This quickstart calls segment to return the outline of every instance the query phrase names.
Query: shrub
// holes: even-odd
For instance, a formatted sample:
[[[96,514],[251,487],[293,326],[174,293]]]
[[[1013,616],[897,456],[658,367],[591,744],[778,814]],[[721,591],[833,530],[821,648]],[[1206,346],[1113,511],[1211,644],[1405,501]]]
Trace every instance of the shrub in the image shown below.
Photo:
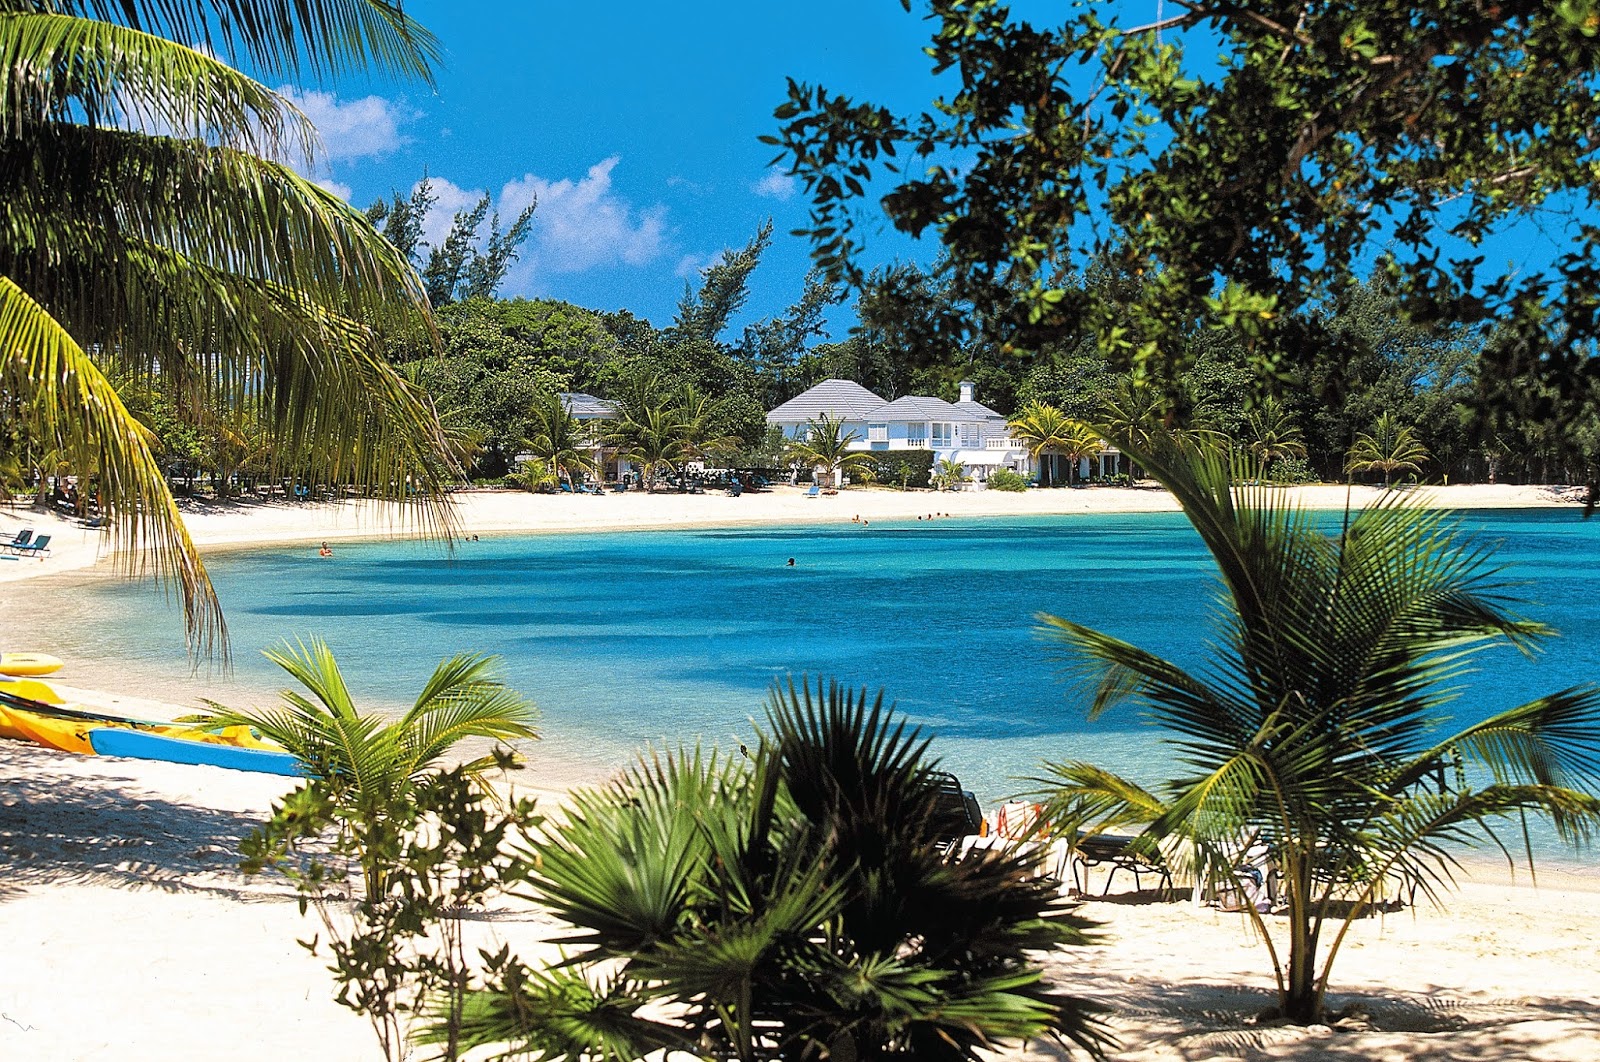
[[[999,468],[990,473],[987,483],[989,489],[1013,492],[1023,492],[1027,487],[1028,481],[1023,475],[1011,469]]]
[[[1280,459],[1272,463],[1268,475],[1269,481],[1276,484],[1296,484],[1316,482],[1318,477],[1304,458],[1290,457]]]
[[[873,478],[876,482],[887,485],[895,485],[905,489],[930,487],[935,452],[923,448],[872,453],[871,463]]]

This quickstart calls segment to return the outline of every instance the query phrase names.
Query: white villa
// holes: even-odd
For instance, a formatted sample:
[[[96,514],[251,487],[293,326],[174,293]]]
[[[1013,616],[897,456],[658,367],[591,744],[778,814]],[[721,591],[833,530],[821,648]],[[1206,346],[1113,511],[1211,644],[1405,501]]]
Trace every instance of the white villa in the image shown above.
[[[929,396],[905,396],[889,402],[853,381],[827,379],[769,412],[767,424],[780,428],[787,439],[804,438],[810,422],[828,416],[842,421],[846,430],[857,434],[855,449],[877,451],[916,449],[933,450],[935,462],[950,459],[960,463],[975,486],[982,487],[992,469],[1005,468],[1031,475],[1033,465],[1026,448],[1011,436],[1005,417],[976,401],[971,380],[960,383],[960,400],[954,404]]]

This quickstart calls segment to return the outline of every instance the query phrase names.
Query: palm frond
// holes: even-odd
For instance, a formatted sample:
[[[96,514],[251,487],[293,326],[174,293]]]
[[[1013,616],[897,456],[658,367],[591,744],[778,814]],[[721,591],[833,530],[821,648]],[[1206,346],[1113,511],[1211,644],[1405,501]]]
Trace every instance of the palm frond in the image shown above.
[[[132,571],[148,563],[178,590],[193,648],[204,654],[226,646],[226,627],[202,560],[186,530],[163,475],[150,450],[147,432],[131,415],[99,367],[55,319],[6,276],[0,274],[0,391],[15,396],[26,412],[32,432],[99,474],[104,507],[111,522],[113,541]],[[153,557],[131,549],[144,543],[157,546]]]
[[[402,2],[386,0],[55,0],[60,10],[115,22],[157,33],[199,49],[218,53],[235,66],[242,60],[271,76],[329,78],[367,71],[432,82],[432,68],[440,55],[437,40],[404,13]]]
[[[315,129],[301,112],[284,98],[208,54],[149,33],[102,21],[44,11],[0,12],[0,140],[32,135],[42,122],[81,122],[91,125],[120,125],[149,133],[227,144],[256,155],[310,157],[318,144]]]

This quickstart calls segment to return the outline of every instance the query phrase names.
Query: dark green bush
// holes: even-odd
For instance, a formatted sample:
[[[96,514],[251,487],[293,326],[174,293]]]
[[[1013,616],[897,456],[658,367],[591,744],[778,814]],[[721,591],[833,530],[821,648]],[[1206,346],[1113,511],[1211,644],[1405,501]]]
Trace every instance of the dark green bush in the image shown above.
[[[897,486],[903,489],[930,487],[931,473],[934,463],[934,451],[922,449],[903,450],[878,452],[872,455],[874,481],[885,486]]]
[[[1281,458],[1273,462],[1269,471],[1269,481],[1278,484],[1295,484],[1315,482],[1319,479],[1304,458]]]
[[[998,468],[989,474],[987,484],[989,489],[1013,492],[1023,492],[1027,487],[1028,481],[1023,475],[1010,469]]]

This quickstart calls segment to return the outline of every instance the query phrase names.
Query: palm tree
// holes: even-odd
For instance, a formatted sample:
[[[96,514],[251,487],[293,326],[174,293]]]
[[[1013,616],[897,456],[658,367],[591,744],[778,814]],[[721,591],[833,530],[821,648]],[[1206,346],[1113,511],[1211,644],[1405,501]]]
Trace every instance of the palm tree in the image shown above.
[[[502,740],[535,738],[536,707],[500,680],[496,658],[461,654],[440,663],[410,708],[397,719],[359,710],[329,647],[318,638],[306,643],[263,652],[311,693],[309,698],[294,690],[282,690],[283,704],[274,708],[236,710],[208,701],[211,711],[184,720],[208,727],[243,725],[252,727],[300,759],[311,777],[325,782],[345,824],[359,838],[376,834],[418,787],[426,785],[450,750],[466,737]],[[363,883],[368,900],[385,895],[388,868],[373,859],[362,859]],[[498,763],[492,755],[465,764],[468,774],[479,774]]]
[[[1483,550],[1459,539],[1442,515],[1386,501],[1353,515],[1339,534],[1328,533],[1320,517],[1276,504],[1249,455],[1157,436],[1124,446],[1177,497],[1220,569],[1219,618],[1208,666],[1195,673],[1103,633],[1058,617],[1042,617],[1092,692],[1091,717],[1130,697],[1170,731],[1174,774],[1153,795],[1088,765],[1069,763],[1052,768],[1054,810],[1063,822],[1146,822],[1145,844],[1171,839],[1191,842],[1202,881],[1231,882],[1236,856],[1252,838],[1270,846],[1281,873],[1287,920],[1278,932],[1251,908],[1247,912],[1271,954],[1283,1016],[1301,1024],[1320,1020],[1333,961],[1351,924],[1378,899],[1386,881],[1415,886],[1437,902],[1454,863],[1450,845],[1484,839],[1499,846],[1501,822],[1520,837],[1525,814],[1547,814],[1568,837],[1586,838],[1600,821],[1600,691],[1591,686],[1554,693],[1445,735],[1437,722],[1477,651],[1501,642],[1527,650],[1549,630],[1510,613],[1513,603]]]
[[[1247,415],[1246,424],[1249,435],[1249,447],[1260,461],[1264,471],[1270,470],[1272,462],[1283,459],[1304,458],[1307,453],[1303,435],[1291,412],[1274,399],[1269,398]]]
[[[951,1062],[1041,1035],[1065,1037],[1097,1054],[1106,1041],[1090,1007],[1042,984],[1035,955],[1086,942],[1084,921],[1062,904],[1056,884],[1036,876],[1041,853],[997,850],[944,854],[939,783],[925,740],[865,693],[820,684],[773,693],[765,731],[744,759],[689,752],[647,758],[605,788],[575,793],[563,822],[549,825],[530,852],[536,896],[576,929],[567,963],[542,971],[511,964],[499,985],[468,1000],[462,1024],[463,1045],[505,1045],[514,1055],[591,1062],[684,1051],[697,1057],[749,1060],[777,1058],[912,1059]]]
[[[688,458],[681,411],[677,405],[664,400],[648,398],[626,412],[621,420],[614,425],[609,440],[620,456],[639,465],[647,490],[654,492],[657,469],[664,465],[675,470]]]
[[[1078,469],[1082,460],[1095,458],[1105,449],[1105,444],[1097,429],[1078,421],[1072,421],[1070,429],[1059,445],[1061,453],[1068,461],[1068,473],[1069,483],[1079,475]]]
[[[1008,421],[1012,434],[1026,446],[1030,455],[1039,466],[1041,487],[1052,486],[1051,467],[1055,453],[1071,439],[1078,424],[1054,406],[1032,401]]]
[[[935,489],[944,490],[955,490],[959,485],[967,480],[965,468],[959,461],[947,458],[938,462],[933,471],[932,480]]]
[[[788,448],[789,459],[816,470],[820,469],[832,485],[840,487],[845,476],[863,480],[871,480],[873,459],[870,452],[857,450],[852,447],[861,440],[858,433],[845,427],[843,419],[824,414],[820,419],[809,421],[805,438],[790,441]]]
[[[680,440],[684,459],[693,460],[710,458],[731,453],[739,448],[743,441],[735,436],[715,434],[712,424],[711,400],[691,384],[686,384],[677,394],[675,402]]]
[[[1402,424],[1392,413],[1384,413],[1377,418],[1370,433],[1359,433],[1347,456],[1346,468],[1348,472],[1383,471],[1385,488],[1390,485],[1393,473],[1397,471],[1421,472],[1421,463],[1430,457],[1429,451],[1417,438],[1412,427]]]
[[[267,78],[329,77],[362,72],[430,80],[436,42],[389,0],[12,0],[0,14],[0,211],[0,392],[22,409],[29,436],[67,454],[73,468],[98,470],[103,504],[119,547],[151,547],[157,574],[176,583],[197,651],[225,648],[225,627],[206,573],[151,451],[151,438],[132,417],[107,377],[124,375],[192,383],[236,408],[258,410],[285,453],[304,454],[316,479],[361,483],[402,501],[410,484],[438,485],[428,459],[439,451],[437,420],[380,355],[385,335],[432,335],[427,301],[411,267],[349,206],[272,158],[315,152],[315,132],[290,100],[233,69],[240,62]],[[447,522],[442,501],[428,501],[428,518]]]
[[[561,395],[555,392],[545,392],[536,397],[529,409],[534,423],[534,434],[523,443],[532,456],[547,463],[556,475],[576,487],[576,476],[595,472],[596,463],[591,454],[593,449],[583,424],[574,416]]]

